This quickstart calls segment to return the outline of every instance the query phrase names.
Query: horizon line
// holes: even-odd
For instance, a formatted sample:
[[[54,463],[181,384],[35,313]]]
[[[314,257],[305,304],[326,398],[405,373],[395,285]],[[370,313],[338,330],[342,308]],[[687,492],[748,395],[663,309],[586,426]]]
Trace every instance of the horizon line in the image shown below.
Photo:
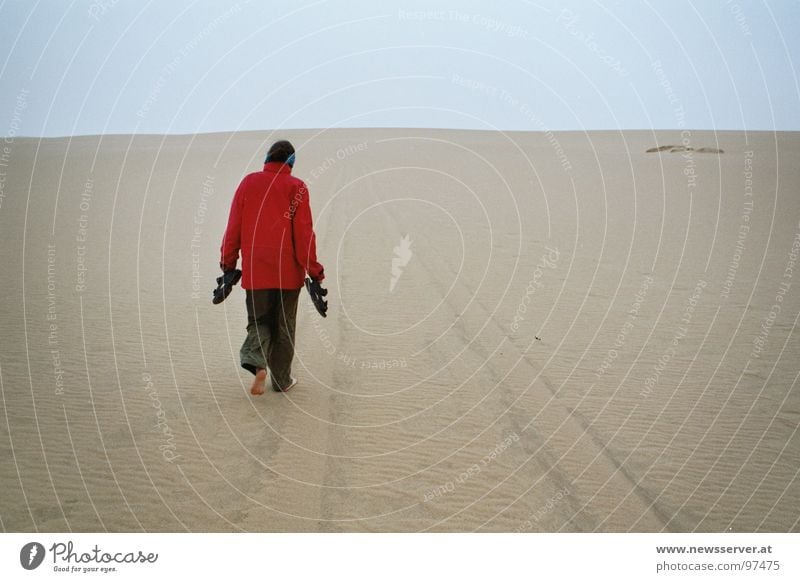
[[[318,128],[306,127],[300,128],[221,130],[197,132],[170,132],[166,133],[148,132],[120,132],[54,135],[4,135],[3,140],[7,143],[19,139],[36,140],[93,137],[110,137],[129,136],[146,137],[151,136],[166,137],[180,137],[206,135],[258,133],[303,132],[324,132],[340,130],[359,130],[382,131],[388,130],[441,131],[495,133],[589,133],[612,132],[656,132],[679,131],[726,133],[736,132],[741,133],[799,133],[800,129],[753,129],[731,128],[720,129],[712,128],[623,128],[581,129],[488,129],[437,127],[400,126],[355,126],[351,127],[338,127]]]

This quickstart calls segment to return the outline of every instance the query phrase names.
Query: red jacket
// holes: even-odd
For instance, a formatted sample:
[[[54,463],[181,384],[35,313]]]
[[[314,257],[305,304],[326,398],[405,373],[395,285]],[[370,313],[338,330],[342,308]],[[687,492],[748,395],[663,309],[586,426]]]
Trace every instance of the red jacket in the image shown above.
[[[308,189],[303,181],[291,175],[291,167],[278,161],[264,164],[263,171],[247,175],[240,184],[233,198],[227,227],[221,246],[221,268],[225,271],[235,268],[241,249],[242,259],[242,287],[246,289],[297,289],[302,288],[306,272],[313,279],[322,280],[324,276],[323,266],[317,262],[315,236],[313,228]]]

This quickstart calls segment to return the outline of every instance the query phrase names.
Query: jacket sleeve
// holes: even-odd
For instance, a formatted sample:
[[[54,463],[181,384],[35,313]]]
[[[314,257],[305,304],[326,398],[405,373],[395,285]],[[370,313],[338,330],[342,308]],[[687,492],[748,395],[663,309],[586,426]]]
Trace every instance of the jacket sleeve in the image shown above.
[[[301,181],[298,187],[299,191],[297,196],[298,204],[296,211],[293,217],[293,230],[295,257],[298,263],[304,267],[310,278],[319,281],[324,280],[324,267],[317,261],[316,248],[316,238],[313,228],[313,223],[307,186]]]
[[[223,272],[235,269],[239,256],[241,236],[242,209],[244,200],[245,178],[240,184],[232,200],[227,227],[221,245],[221,252],[220,267]]]

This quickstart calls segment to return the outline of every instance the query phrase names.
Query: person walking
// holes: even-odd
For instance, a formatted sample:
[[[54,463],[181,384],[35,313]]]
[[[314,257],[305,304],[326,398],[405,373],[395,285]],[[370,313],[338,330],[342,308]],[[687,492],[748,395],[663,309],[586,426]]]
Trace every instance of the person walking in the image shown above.
[[[318,288],[324,277],[324,267],[317,261],[316,246],[308,188],[302,180],[292,175],[296,151],[289,141],[276,141],[269,149],[262,171],[249,174],[241,182],[233,198],[226,230],[222,241],[220,267],[224,274],[235,269],[241,250],[242,266],[242,286],[246,291],[247,334],[240,351],[241,366],[255,375],[250,394],[259,395],[264,393],[268,369],[273,391],[286,392],[295,386],[297,381],[291,374],[294,346],[296,316],[299,294],[307,274]]]

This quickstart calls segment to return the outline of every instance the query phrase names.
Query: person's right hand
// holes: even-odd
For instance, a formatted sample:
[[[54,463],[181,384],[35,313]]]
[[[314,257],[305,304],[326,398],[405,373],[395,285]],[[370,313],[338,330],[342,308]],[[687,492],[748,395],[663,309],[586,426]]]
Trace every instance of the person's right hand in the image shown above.
[[[328,294],[328,290],[322,287],[320,281],[307,278],[305,282],[305,285],[315,307],[322,317],[326,317],[328,307],[326,302],[323,298]]]

